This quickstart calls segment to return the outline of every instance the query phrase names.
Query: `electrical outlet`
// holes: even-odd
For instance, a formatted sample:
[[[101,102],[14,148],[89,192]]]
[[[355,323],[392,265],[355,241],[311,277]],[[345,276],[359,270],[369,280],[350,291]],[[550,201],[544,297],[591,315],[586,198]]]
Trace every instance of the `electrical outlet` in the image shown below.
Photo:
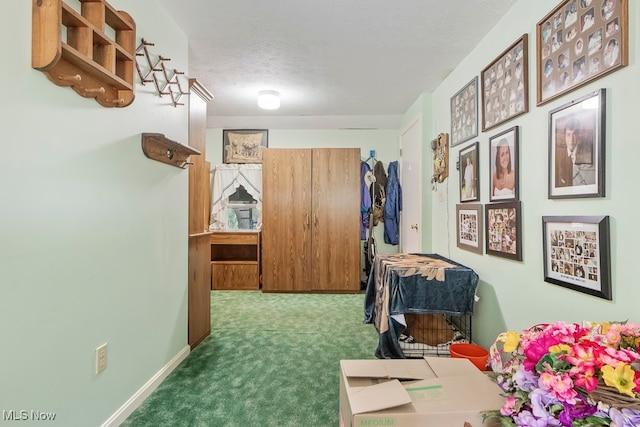
[[[107,342],[96,348],[96,375],[100,373],[106,369],[107,365]]]

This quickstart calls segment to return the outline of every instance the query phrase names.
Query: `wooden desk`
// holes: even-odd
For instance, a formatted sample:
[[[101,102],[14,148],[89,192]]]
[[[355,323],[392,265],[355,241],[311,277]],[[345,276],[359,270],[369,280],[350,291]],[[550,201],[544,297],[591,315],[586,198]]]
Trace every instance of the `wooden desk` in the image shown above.
[[[215,231],[211,236],[211,290],[256,290],[260,288],[260,231]]]

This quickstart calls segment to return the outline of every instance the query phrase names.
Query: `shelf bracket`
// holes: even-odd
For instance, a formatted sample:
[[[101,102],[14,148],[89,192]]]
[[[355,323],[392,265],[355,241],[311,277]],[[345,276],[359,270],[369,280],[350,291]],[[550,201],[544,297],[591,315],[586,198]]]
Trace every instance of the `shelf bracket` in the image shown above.
[[[142,150],[146,157],[158,161],[184,169],[189,165],[194,163],[189,162],[190,155],[200,155],[201,152],[191,147],[169,139],[162,134],[158,133],[142,133],[141,140]]]

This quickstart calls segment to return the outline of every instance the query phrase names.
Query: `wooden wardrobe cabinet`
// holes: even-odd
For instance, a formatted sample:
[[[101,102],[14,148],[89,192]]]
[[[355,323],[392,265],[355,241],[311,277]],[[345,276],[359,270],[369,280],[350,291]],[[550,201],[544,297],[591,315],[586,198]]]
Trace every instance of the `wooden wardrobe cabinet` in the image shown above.
[[[263,281],[262,288],[264,292],[360,292],[360,148],[325,148],[319,149],[264,149],[263,156],[262,267]]]

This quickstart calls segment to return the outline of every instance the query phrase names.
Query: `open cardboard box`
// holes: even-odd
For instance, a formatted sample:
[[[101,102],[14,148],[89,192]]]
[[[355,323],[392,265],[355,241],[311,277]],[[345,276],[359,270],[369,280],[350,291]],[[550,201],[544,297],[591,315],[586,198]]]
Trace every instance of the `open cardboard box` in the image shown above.
[[[494,425],[489,421],[484,425],[481,412],[499,409],[503,404],[505,399],[500,395],[501,389],[467,359],[455,358],[424,357],[424,359],[403,359],[341,360],[340,397],[340,426],[351,427],[387,426],[402,427],[408,426],[451,427],[477,427]]]

